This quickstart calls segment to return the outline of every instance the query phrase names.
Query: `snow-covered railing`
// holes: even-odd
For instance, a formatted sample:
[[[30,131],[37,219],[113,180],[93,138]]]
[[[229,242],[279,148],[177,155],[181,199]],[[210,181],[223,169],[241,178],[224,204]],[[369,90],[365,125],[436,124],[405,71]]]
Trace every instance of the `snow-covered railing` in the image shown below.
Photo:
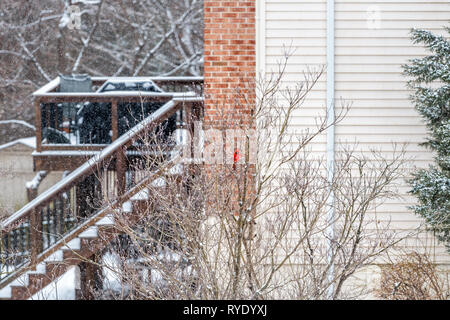
[[[98,87],[109,80],[119,81],[117,80],[126,80],[143,81],[150,80],[158,84],[164,91],[169,92],[184,92],[181,90],[184,86],[189,89],[183,91],[196,91],[195,88],[202,90],[203,83],[204,77],[92,77],[91,79],[94,86]],[[50,94],[62,94],[56,91],[60,84],[60,79],[61,78],[57,77],[45,85],[34,92],[33,95],[34,97],[43,96]],[[174,88],[173,91],[169,89]],[[200,92],[195,92],[198,94]]]
[[[39,254],[56,242],[75,227],[97,212],[87,201],[88,197],[101,196],[105,192],[110,193],[111,190],[103,190],[98,178],[101,174],[101,170],[106,170],[110,163],[115,162],[115,167],[117,183],[115,193],[119,196],[125,193],[125,175],[127,166],[126,149],[143,136],[143,134],[155,125],[162,122],[179,110],[184,110],[183,114],[188,115],[193,114],[188,109],[202,102],[202,98],[193,94],[186,94],[174,98],[167,102],[160,108],[113,142],[48,190],[44,192],[0,224],[0,265],[19,266],[25,263],[34,263]],[[192,127],[191,118],[184,118],[182,122],[184,126]],[[6,276],[0,272],[0,280]]]

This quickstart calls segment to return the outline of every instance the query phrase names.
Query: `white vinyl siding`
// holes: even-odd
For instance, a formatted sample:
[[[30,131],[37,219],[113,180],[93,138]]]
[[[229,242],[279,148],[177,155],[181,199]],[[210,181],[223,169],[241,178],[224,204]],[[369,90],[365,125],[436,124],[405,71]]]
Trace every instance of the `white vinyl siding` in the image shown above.
[[[359,147],[363,152],[375,147],[387,153],[392,150],[392,143],[408,143],[406,156],[414,159],[413,166],[424,167],[433,160],[431,152],[418,145],[426,139],[426,129],[421,118],[414,108],[409,98],[411,92],[407,90],[401,66],[412,58],[422,57],[427,52],[419,45],[412,45],[409,32],[412,27],[426,29],[439,34],[445,34],[443,26],[450,26],[450,1],[365,1],[335,0],[335,99],[341,98],[352,103],[352,107],[346,118],[336,126],[336,144],[359,142]],[[263,23],[259,24],[265,29],[260,31],[258,41],[264,45],[258,46],[258,66],[266,72],[276,71],[276,62],[282,59],[284,47],[291,47],[293,53],[289,61],[286,78],[289,82],[302,81],[302,71],[307,67],[323,66],[326,62],[326,1],[261,0]],[[409,230],[424,221],[413,214],[407,207],[414,203],[414,198],[407,194],[408,186],[403,182],[403,200],[392,200],[377,208],[377,212],[383,220],[392,219],[392,228]],[[311,124],[318,110],[323,110],[326,103],[326,75],[324,75],[309,96],[302,112],[296,116],[294,126],[300,128]],[[422,233],[418,238],[408,241],[405,246],[413,248],[425,245],[433,248],[433,253],[437,262],[450,263],[450,257],[430,233]],[[325,152],[326,144],[326,135],[317,138],[312,148],[315,152]],[[369,20],[376,17],[372,12],[378,13],[379,21]]]

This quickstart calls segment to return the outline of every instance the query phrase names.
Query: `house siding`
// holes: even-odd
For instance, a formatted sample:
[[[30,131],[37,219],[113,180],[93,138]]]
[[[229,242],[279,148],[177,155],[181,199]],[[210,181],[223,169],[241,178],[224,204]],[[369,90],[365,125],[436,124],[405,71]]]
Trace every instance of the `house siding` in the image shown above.
[[[359,1],[335,0],[335,90],[336,108],[339,108],[339,98],[351,103],[351,108],[346,118],[335,127],[336,148],[341,144],[358,144],[358,149],[366,153],[373,148],[380,150],[387,156],[393,151],[393,143],[407,143],[406,157],[413,159],[409,172],[428,165],[433,160],[433,154],[419,145],[426,137],[425,125],[409,99],[411,92],[406,87],[406,79],[402,75],[402,65],[410,59],[424,56],[426,52],[422,47],[411,43],[409,32],[412,27],[425,29],[444,35],[443,26],[448,25],[450,14],[450,1]],[[317,68],[326,63],[326,1],[288,1],[260,0],[258,4],[258,34],[257,43],[258,71],[268,72],[275,71],[287,47],[291,53],[286,73],[286,82],[291,83],[302,80],[302,72],[307,67]],[[403,200],[390,200],[376,209],[377,216],[386,221],[391,220],[391,228],[398,230],[410,230],[424,222],[407,208],[416,201],[408,194],[409,186],[402,179],[400,188]],[[310,94],[299,114],[295,117],[293,126],[301,128],[311,125],[316,114],[326,106],[326,72]],[[407,248],[430,251],[436,262],[450,264],[449,256],[431,233],[424,232],[402,244]],[[318,154],[326,152],[326,134],[314,140],[311,151]]]
[[[20,144],[16,144],[7,148],[0,149],[0,190],[2,190],[0,197],[0,215],[8,215],[12,214],[28,202],[26,188],[26,183],[32,180],[36,174],[33,170],[33,160],[31,152],[35,149]],[[38,190],[40,194],[61,180],[62,176],[62,172],[50,172],[43,180]]]

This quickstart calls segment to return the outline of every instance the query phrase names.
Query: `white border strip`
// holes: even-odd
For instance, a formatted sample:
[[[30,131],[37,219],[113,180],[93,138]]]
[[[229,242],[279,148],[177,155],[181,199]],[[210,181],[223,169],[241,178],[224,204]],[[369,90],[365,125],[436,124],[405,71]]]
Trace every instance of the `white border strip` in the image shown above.
[[[256,0],[256,15],[255,20],[256,36],[256,76],[259,77],[259,75],[264,76],[266,67],[265,63],[266,59],[265,60],[266,52],[266,27],[265,23],[266,17],[266,0]]]

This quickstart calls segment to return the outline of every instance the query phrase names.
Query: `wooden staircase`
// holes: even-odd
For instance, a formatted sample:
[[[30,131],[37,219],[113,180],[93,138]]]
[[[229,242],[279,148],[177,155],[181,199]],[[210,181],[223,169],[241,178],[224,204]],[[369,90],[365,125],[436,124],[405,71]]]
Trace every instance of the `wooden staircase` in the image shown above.
[[[193,155],[175,152],[158,167],[130,186],[125,187],[126,161],[127,149],[146,132],[169,117],[176,111],[197,108],[203,99],[196,96],[189,96],[181,98],[174,98],[103,150],[87,161],[61,181],[1,223],[0,254],[0,300],[45,299],[42,291],[63,276],[68,270],[85,262],[105,248],[121,232],[117,225],[118,220],[123,219],[136,223],[139,219],[139,208],[146,205],[147,186],[159,178],[172,174],[179,174],[179,170]],[[95,210],[90,210],[82,217],[74,217],[78,198],[73,196],[75,190],[80,190],[80,184],[88,177],[105,175],[109,163],[115,163],[116,179],[120,182],[115,185],[116,198]],[[190,130],[193,125],[191,120],[184,119],[182,130]],[[106,191],[111,190],[99,190],[99,195]],[[184,112],[190,116],[193,112]]]

